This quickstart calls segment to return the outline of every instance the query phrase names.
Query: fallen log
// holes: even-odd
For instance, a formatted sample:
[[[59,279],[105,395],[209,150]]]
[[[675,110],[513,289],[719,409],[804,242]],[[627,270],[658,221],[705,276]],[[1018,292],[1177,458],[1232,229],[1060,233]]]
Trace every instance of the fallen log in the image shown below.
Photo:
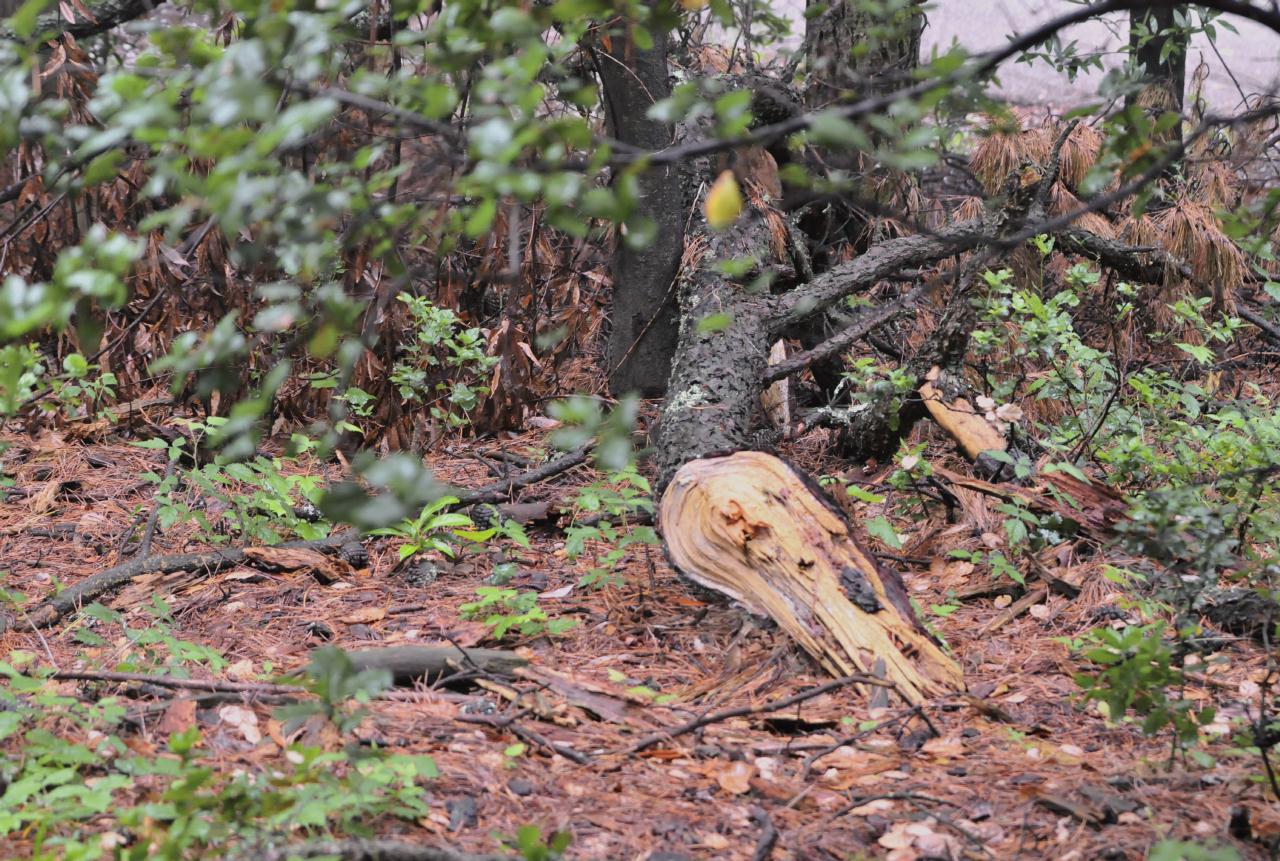
[[[672,564],[690,581],[728,596],[754,613],[772,618],[828,673],[841,678],[858,672],[883,678],[911,703],[963,687],[962,670],[919,627],[895,573],[880,565],[856,539],[854,531],[816,484],[774,456],[758,450],[775,432],[762,428],[761,394],[767,383],[771,346],[793,325],[905,268],[935,261],[981,242],[985,224],[967,223],[929,237],[911,236],[879,244],[866,254],[786,293],[774,294],[777,281],[800,270],[781,238],[790,233],[767,206],[754,200],[734,224],[722,232],[706,231],[691,238],[679,284],[681,328],[666,402],[661,415],[655,455],[660,501],[658,521]]]
[[[1004,435],[991,424],[981,412],[961,396],[947,397],[940,384],[941,369],[935,366],[926,376],[926,380],[918,389],[919,395],[930,417],[954,439],[966,456],[972,461],[979,461],[986,451],[1006,451],[1007,443]]]
[[[411,684],[420,680],[430,683],[455,675],[473,671],[496,675],[511,675],[515,669],[528,664],[524,658],[512,651],[482,648],[461,648],[451,645],[436,646],[400,646],[350,651],[347,655],[357,670],[384,669],[390,672],[396,685]]]
[[[777,229],[778,215],[756,200],[726,231],[705,231],[691,240],[679,286],[681,329],[656,446],[657,486],[661,499],[658,522],[672,563],[687,579],[735,599],[752,612],[772,618],[831,675],[880,671],[910,703],[964,687],[961,669],[921,628],[894,572],[876,562],[820,488],[774,456],[761,452],[760,397],[764,386],[827,353],[822,347],[769,373],[769,348],[788,328],[895,273],[971,249],[1022,224],[1057,175],[1057,159],[1047,170],[1011,174],[1005,209],[928,236],[908,236],[878,244],[862,256],[777,296],[770,289],[784,273],[800,271],[777,238],[792,231]],[[962,357],[972,323],[971,285],[980,261],[970,261],[927,350],[917,357],[921,380],[932,365],[949,366]],[[829,348],[836,351],[860,336],[863,326],[855,325]],[[881,314],[863,318],[870,326],[882,323]]]
[[[678,469],[662,497],[659,524],[672,562],[686,578],[732,598],[750,612],[771,618],[828,672],[836,676],[874,672],[879,662],[884,676],[911,704],[963,688],[962,672],[915,620],[907,595],[896,573],[885,567],[861,544],[847,520],[810,481],[776,456],[757,451],[741,451],[731,455],[693,460]]]

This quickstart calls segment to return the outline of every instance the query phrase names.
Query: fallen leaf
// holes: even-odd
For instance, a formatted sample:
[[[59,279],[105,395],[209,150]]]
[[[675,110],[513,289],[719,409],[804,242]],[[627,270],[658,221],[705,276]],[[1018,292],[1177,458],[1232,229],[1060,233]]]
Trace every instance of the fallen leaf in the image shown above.
[[[376,607],[366,607],[357,609],[343,618],[342,621],[348,624],[366,624],[383,620],[387,614],[386,608]]]
[[[195,726],[197,702],[193,699],[181,698],[172,702],[166,709],[157,728],[158,732],[164,735],[169,735],[186,731]]]
[[[958,735],[939,737],[930,739],[922,745],[921,752],[936,759],[944,760],[964,755],[965,751],[963,743]]]
[[[248,659],[243,659],[234,663],[227,667],[226,674],[230,679],[243,681],[252,679],[255,673],[254,664],[252,660]]]
[[[743,760],[731,763],[716,775],[717,782],[723,790],[732,794],[739,795],[744,794],[750,790],[750,779],[754,774],[756,768]]]
[[[710,849],[719,850],[727,849],[730,845],[729,839],[720,834],[712,832],[705,835],[702,841],[703,845]]]
[[[907,828],[910,823],[903,821],[894,823],[878,840],[878,844],[887,849],[901,849],[911,847],[914,842],[914,836],[908,833]]]
[[[219,717],[222,722],[238,730],[247,742],[256,745],[262,738],[256,714],[252,710],[236,705],[228,705],[220,708],[218,712]]]
[[[353,572],[351,565],[338,557],[331,557],[317,551],[303,548],[288,548],[277,546],[269,547],[248,547],[243,551],[247,559],[276,570],[291,571],[307,570],[323,583],[332,583]]]

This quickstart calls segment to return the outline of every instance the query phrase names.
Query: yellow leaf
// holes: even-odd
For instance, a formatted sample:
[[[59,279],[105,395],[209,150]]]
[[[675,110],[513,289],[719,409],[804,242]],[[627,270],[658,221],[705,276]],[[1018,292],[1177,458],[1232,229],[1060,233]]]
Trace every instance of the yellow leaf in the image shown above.
[[[680,0],[680,5],[685,9],[691,11],[696,11],[701,9],[708,5],[709,0]]]
[[[744,204],[743,197],[732,171],[728,170],[721,173],[708,192],[705,203],[705,212],[708,225],[714,230],[722,230],[732,225],[742,211]]]

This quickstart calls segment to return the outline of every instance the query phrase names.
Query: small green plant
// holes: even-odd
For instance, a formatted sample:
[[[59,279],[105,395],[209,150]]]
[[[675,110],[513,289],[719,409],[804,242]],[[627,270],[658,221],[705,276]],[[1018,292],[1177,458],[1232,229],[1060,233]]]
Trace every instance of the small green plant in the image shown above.
[[[435,500],[424,507],[418,516],[395,525],[372,530],[367,534],[402,539],[397,551],[401,564],[424,551],[436,551],[449,558],[455,557],[460,542],[476,544],[487,542],[497,537],[506,537],[524,548],[529,546],[528,538],[522,527],[514,520],[496,522],[487,528],[479,529],[469,515],[447,510],[459,503],[458,497],[446,496]]]
[[[633,523],[636,516],[642,512],[651,514],[654,508],[649,483],[632,464],[610,475],[607,481],[593,483],[579,490],[571,511],[575,522],[566,529],[566,556],[571,560],[580,558],[592,547],[597,549],[592,567],[581,579],[580,584],[597,588],[622,585],[622,579],[616,568],[634,545],[657,545],[659,541],[653,527]],[[584,512],[589,514],[589,519],[580,519]]]
[[[77,641],[86,646],[99,647],[108,645],[110,641],[99,633],[99,629],[118,626],[129,646],[117,659],[113,669],[129,672],[144,672],[162,670],[178,677],[189,676],[188,666],[203,666],[216,673],[225,668],[228,662],[219,651],[211,647],[181,639],[174,635],[172,609],[163,598],[157,595],[143,609],[150,618],[146,624],[135,628],[128,625],[120,613],[96,602],[85,607],[80,613],[93,623],[77,629],[75,635]]]
[[[493,637],[500,640],[513,631],[525,637],[544,635],[554,636],[565,633],[576,625],[576,619],[551,619],[538,603],[539,594],[532,591],[519,592],[515,589],[492,586],[482,586],[475,589],[479,600],[462,605],[459,611],[465,619],[478,619],[491,628]]]
[[[1127,626],[1121,630],[1098,628],[1072,644],[1086,660],[1102,668],[1098,673],[1079,673],[1075,679],[1087,698],[1105,705],[1108,717],[1119,722],[1130,709],[1142,719],[1143,732],[1153,736],[1169,726],[1173,732],[1176,744],[1185,745],[1195,743],[1201,727],[1213,721],[1216,711],[1211,707],[1199,707],[1192,701],[1175,695],[1186,681],[1183,669],[1175,664],[1176,650],[1167,636],[1167,626],[1162,620],[1145,625]]]
[[[63,359],[63,375],[50,380],[52,399],[41,403],[42,408],[50,412],[60,410],[72,416],[92,416],[106,401],[114,399],[117,379],[112,372],[93,373],[100,370],[98,365],[91,364],[80,353],[71,353]]]
[[[167,469],[164,475],[151,471],[142,474],[143,479],[156,483],[157,525],[163,532],[178,523],[193,522],[198,526],[201,540],[207,543],[224,543],[230,539],[219,517],[210,516],[210,500],[223,511],[231,532],[243,539],[265,544],[275,544],[292,537],[313,541],[325,537],[332,527],[318,516],[316,505],[322,496],[322,479],[318,476],[284,471],[297,460],[291,457],[270,458],[260,455],[246,462],[224,462],[218,460],[185,470]],[[170,442],[157,438],[134,444],[140,447],[164,451],[171,465],[180,459],[188,445],[186,438],[179,437]],[[179,491],[182,484],[188,484],[201,492],[201,498],[195,504],[183,498]],[[193,422],[192,426],[203,433],[222,426],[226,420],[213,417],[206,423]]]
[[[479,328],[466,328],[452,310],[439,307],[426,298],[402,293],[396,298],[408,308],[411,320],[411,337],[400,344],[402,357],[392,368],[390,378],[402,398],[409,403],[429,406],[432,417],[452,428],[463,427],[468,423],[467,415],[478,405],[480,396],[489,393],[482,379],[498,360],[486,354],[483,336]]]
[[[325,647],[315,651],[303,672],[302,687],[317,696],[317,700],[282,707],[277,714],[285,722],[286,732],[296,729],[313,716],[319,715],[329,721],[343,734],[350,732],[368,715],[363,706],[374,696],[392,686],[391,673],[385,669],[372,669],[358,670],[347,653],[338,647]],[[359,704],[355,709],[349,709],[348,704],[353,701]]]
[[[1227,846],[1210,848],[1197,843],[1171,840],[1162,840],[1152,846],[1147,856],[1147,861],[1240,861],[1240,855],[1233,847]]]
[[[571,835],[567,832],[556,831],[544,839],[540,828],[533,825],[525,825],[518,829],[514,836],[502,838],[501,842],[505,849],[515,849],[525,861],[556,861],[561,858],[571,842]]]
[[[0,418],[15,413],[23,403],[35,393],[44,369],[36,344],[19,344],[6,345],[0,348]]]
[[[12,652],[0,665],[0,743],[10,755],[0,758],[0,842],[20,833],[31,845],[30,857],[39,861],[92,861],[113,850],[120,861],[143,861],[154,858],[257,857],[289,837],[326,834],[336,829],[358,836],[369,836],[376,821],[384,816],[417,822],[430,812],[422,784],[439,776],[434,760],[426,756],[389,755],[380,749],[353,746],[337,753],[296,746],[262,768],[224,775],[215,760],[201,756],[202,736],[196,727],[172,733],[165,754],[136,753],[115,734],[127,711],[116,696],[85,700],[58,694],[47,670],[36,668],[32,652]],[[285,720],[323,717],[347,734],[363,717],[359,709],[349,710],[349,701],[363,702],[391,683],[384,672],[357,671],[339,650],[321,650],[308,668],[304,687],[320,698],[297,707]],[[100,827],[104,816],[114,816],[116,829],[130,838],[109,844]],[[64,732],[47,729],[50,715],[56,714]]]

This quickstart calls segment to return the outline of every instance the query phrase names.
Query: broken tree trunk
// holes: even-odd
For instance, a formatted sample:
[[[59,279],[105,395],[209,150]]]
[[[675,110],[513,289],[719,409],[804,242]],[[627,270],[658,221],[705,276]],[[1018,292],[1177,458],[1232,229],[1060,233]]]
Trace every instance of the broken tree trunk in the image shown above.
[[[859,541],[847,521],[812,482],[777,457],[759,451],[741,451],[731,455],[690,461],[678,470],[663,496],[659,522],[672,563],[690,580],[735,599],[753,613],[772,618],[833,676],[874,671],[879,663],[885,676],[910,703],[962,688],[962,671],[917,624],[898,575],[883,567]]]
[[[932,641],[915,620],[896,574],[877,563],[820,488],[777,458],[760,450],[761,399],[771,346],[786,327],[903,268],[942,258],[979,240],[980,228],[969,223],[938,237],[910,237],[888,243],[802,287],[776,296],[763,286],[790,268],[776,213],[751,206],[729,230],[697,236],[690,244],[680,284],[681,326],[668,397],[660,420],[656,458],[662,495],[658,519],[672,564],[689,580],[733,598],[753,612],[771,617],[829,672],[840,677],[854,671],[881,673],[911,702],[963,687],[961,669]],[[727,277],[724,261],[754,260],[748,271]]]
[[[989,243],[1042,214],[1058,171],[1062,135],[1046,168],[1017,170],[1008,177],[1003,210],[929,236],[908,236],[877,244],[862,255],[786,292],[778,292],[780,278],[803,269],[789,266],[786,222],[756,199],[727,231],[702,233],[689,242],[679,286],[681,321],[669,392],[660,418],[656,455],[661,500],[658,520],[671,561],[686,578],[726,595],[777,622],[831,674],[880,671],[912,702],[962,687],[961,669],[930,639],[912,613],[896,574],[876,561],[817,485],[772,455],[757,450],[771,434],[761,431],[761,396],[768,374],[770,346],[790,327],[895,273]],[[922,383],[931,367],[955,365],[964,354],[975,314],[970,286],[987,256],[969,261],[929,343],[912,359]]]

